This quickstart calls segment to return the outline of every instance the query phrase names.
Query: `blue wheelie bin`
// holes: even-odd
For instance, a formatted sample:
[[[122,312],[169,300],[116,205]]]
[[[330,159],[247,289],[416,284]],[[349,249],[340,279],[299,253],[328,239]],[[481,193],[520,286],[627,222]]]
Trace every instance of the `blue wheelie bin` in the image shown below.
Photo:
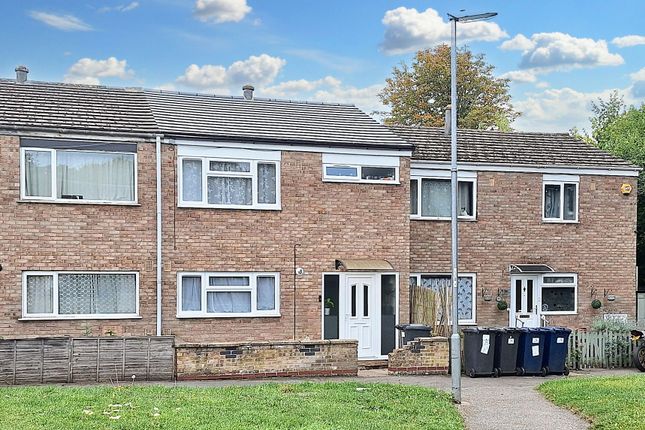
[[[559,374],[568,375],[569,371],[568,367],[566,365],[566,360],[568,349],[568,341],[571,331],[570,329],[563,327],[549,327],[542,329],[546,332],[543,366],[547,374]]]
[[[546,376],[546,370],[543,365],[545,344],[546,331],[540,328],[519,328],[520,335],[517,362],[517,367],[516,372],[518,376],[529,375],[539,375]]]

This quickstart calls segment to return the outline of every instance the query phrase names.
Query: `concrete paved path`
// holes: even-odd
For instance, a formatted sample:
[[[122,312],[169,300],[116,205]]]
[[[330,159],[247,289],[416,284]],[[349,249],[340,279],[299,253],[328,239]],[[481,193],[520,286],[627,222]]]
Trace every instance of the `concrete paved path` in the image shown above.
[[[545,380],[561,378],[559,376],[539,377],[509,377],[499,378],[473,378],[463,377],[462,382],[462,404],[458,406],[469,430],[582,430],[590,428],[590,424],[574,414],[551,403],[534,389]],[[266,382],[291,383],[310,381],[320,382],[339,381],[378,382],[414,385],[436,388],[451,392],[451,380],[449,376],[390,376],[385,369],[361,370],[358,377],[316,378],[284,378],[261,380],[201,381],[179,382],[178,385],[206,387],[210,386],[253,385]],[[639,372],[627,369],[614,371],[600,370],[572,373],[572,377],[588,375],[601,376],[632,374]]]

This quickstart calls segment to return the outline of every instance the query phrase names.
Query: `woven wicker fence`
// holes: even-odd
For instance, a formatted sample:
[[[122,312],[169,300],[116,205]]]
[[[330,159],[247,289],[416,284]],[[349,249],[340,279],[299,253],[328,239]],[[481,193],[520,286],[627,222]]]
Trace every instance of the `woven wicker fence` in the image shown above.
[[[137,381],[170,380],[174,379],[174,337],[94,337],[82,338],[56,337],[44,338],[0,340],[0,384],[26,384],[88,382],[112,382],[116,383],[126,381]]]

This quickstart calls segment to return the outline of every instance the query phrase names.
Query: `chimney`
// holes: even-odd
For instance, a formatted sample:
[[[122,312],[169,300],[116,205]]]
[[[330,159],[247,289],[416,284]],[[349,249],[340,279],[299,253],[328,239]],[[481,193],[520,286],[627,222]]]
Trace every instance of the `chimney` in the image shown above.
[[[28,68],[24,65],[20,65],[15,68],[16,76],[16,81],[19,83],[23,83],[27,81],[27,76],[29,72]]]
[[[242,87],[243,91],[243,95],[246,100],[253,100],[254,96],[253,94],[254,92],[254,87],[251,85],[247,84]]]
[[[451,105],[447,105],[446,107],[445,114],[445,125],[444,132],[447,136],[451,134]]]

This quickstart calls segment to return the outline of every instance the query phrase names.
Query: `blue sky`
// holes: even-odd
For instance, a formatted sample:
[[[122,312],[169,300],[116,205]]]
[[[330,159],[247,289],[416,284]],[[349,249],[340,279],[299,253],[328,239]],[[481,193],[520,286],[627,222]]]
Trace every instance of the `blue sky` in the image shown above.
[[[514,124],[515,129],[537,131],[567,131],[571,126],[588,127],[589,103],[618,89],[628,103],[639,104],[645,100],[645,3],[641,0],[613,2],[592,0],[564,1],[513,1],[273,0],[113,0],[98,2],[78,0],[23,0],[3,3],[1,19],[4,37],[0,65],[0,76],[11,78],[18,63],[30,67],[29,79],[154,88],[223,94],[240,94],[243,83],[254,83],[258,97],[354,103],[366,111],[383,110],[377,95],[395,65],[410,61],[416,50],[445,42],[448,32],[446,13],[497,11],[500,15],[490,22],[459,25],[459,39],[477,53],[483,53],[496,68],[496,75],[512,78],[511,89],[514,104],[523,114]]]

